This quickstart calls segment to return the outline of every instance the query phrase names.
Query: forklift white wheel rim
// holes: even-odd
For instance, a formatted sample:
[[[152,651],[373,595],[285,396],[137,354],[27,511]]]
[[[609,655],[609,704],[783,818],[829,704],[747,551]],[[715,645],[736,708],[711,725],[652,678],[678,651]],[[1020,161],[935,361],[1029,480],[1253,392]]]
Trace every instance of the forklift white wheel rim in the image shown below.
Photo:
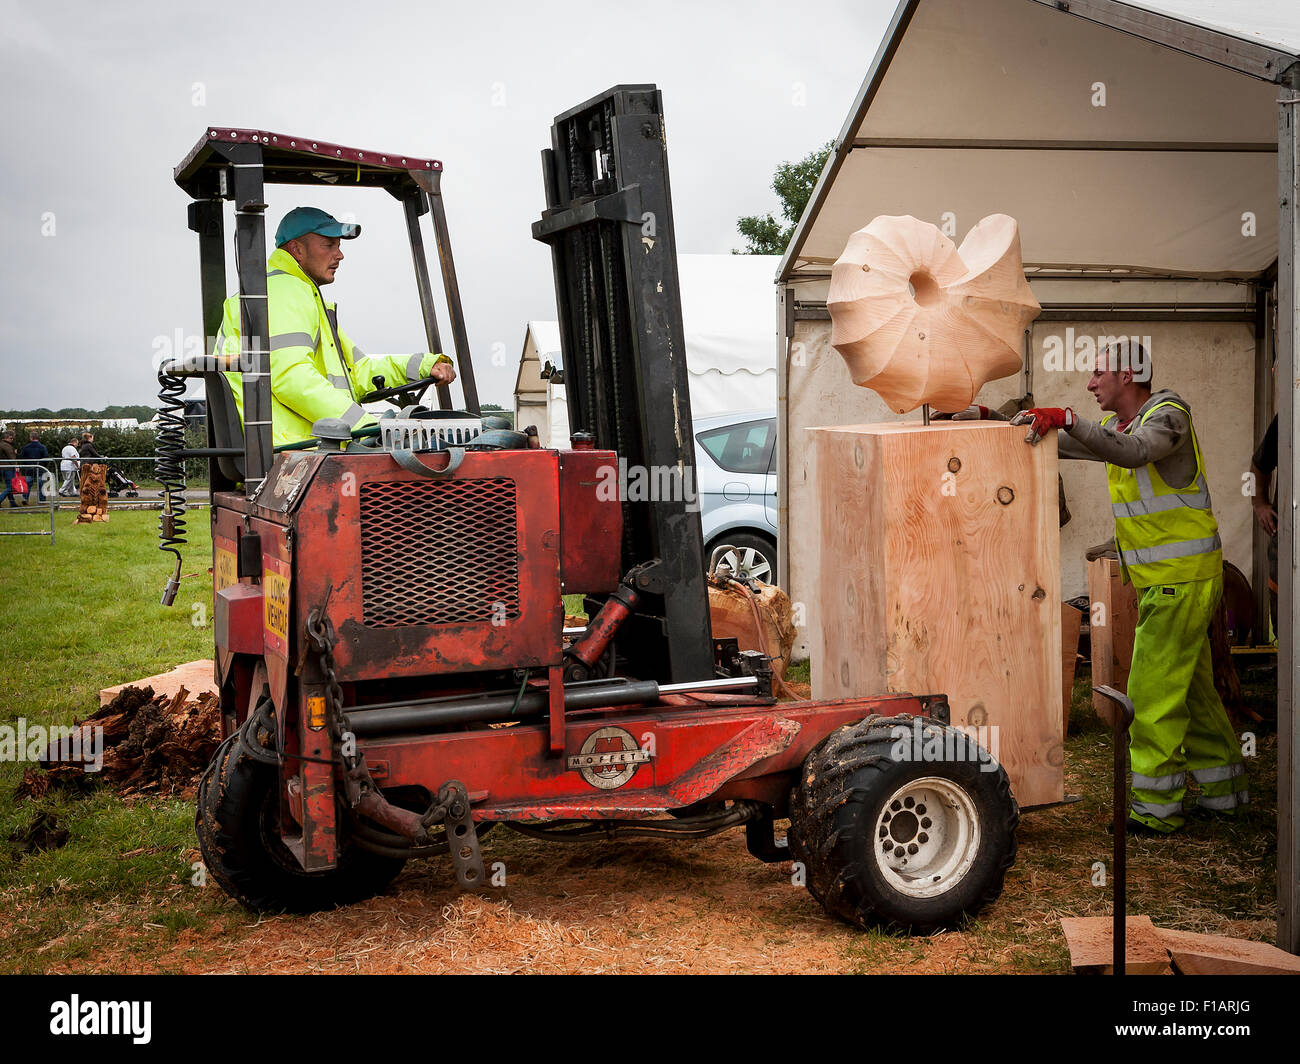
[[[882,876],[891,887],[907,897],[921,899],[938,896],[955,887],[968,873],[980,849],[980,825],[974,803],[966,790],[949,780],[936,777],[924,777],[906,783],[886,799],[877,818],[871,842],[873,855]]]

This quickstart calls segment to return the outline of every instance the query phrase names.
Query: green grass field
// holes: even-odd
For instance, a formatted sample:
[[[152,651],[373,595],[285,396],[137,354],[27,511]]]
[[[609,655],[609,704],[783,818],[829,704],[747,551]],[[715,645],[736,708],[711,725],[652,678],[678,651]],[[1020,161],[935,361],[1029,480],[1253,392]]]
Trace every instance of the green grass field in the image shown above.
[[[147,799],[122,800],[100,787],[81,797],[50,793],[39,800],[15,800],[14,792],[27,765],[0,761],[0,972],[102,970],[125,951],[146,970],[174,970],[177,951],[190,950],[191,964],[205,971],[209,956],[203,944],[221,938],[238,943],[256,923],[213,886],[194,890],[191,879],[196,858],[192,807],[188,802]],[[107,524],[76,526],[71,512],[58,514],[57,538],[0,540],[0,723],[69,724],[96,708],[98,690],[212,654],[209,527],[207,510],[190,513],[184,577],[175,607],[161,607],[159,600],[171,558],[156,550],[156,512],[114,512]],[[1017,865],[1009,873],[1004,898],[950,944],[877,932],[846,938],[842,951],[842,971],[898,970],[921,963],[937,964],[959,940],[954,970],[1069,971],[1058,918],[1109,913],[1110,889],[1093,885],[1095,862],[1109,863],[1110,735],[1091,711],[1086,672],[1076,681],[1065,767],[1067,792],[1080,796],[1080,802],[1022,817]],[[1129,850],[1129,911],[1145,913],[1161,925],[1272,940],[1275,921],[1276,735],[1271,724],[1257,725],[1257,755],[1247,762],[1254,803],[1238,821],[1191,825],[1183,838],[1132,841]],[[545,843],[497,832],[488,843],[492,853],[536,868],[537,905],[550,904],[548,869],[567,859]],[[735,898],[714,898],[689,882],[663,888],[683,893],[705,919],[735,919]],[[1274,700],[1272,673],[1262,671],[1245,678],[1249,703],[1267,714]],[[66,845],[44,849],[23,841],[35,824],[68,832]],[[439,868],[417,861],[404,876],[405,883],[443,882]],[[708,852],[737,852],[737,866],[752,874],[742,838]],[[779,942],[784,916],[774,911],[761,926]],[[309,922],[286,925],[289,936],[320,927]],[[830,941],[838,942],[842,927],[823,922]],[[792,670],[791,680],[807,683],[807,665]],[[597,889],[595,879],[555,890]],[[599,865],[602,843],[588,844]],[[659,872],[643,866],[652,887]],[[792,911],[806,914],[801,894]]]
[[[55,544],[43,538],[0,540],[0,689],[9,694],[0,712],[0,724],[25,718],[28,726],[72,723],[97,708],[99,689],[163,671],[183,662],[212,655],[209,511],[190,511],[181,590],[173,607],[158,604],[173,559],[157,550],[157,512],[114,512],[107,523],[76,525],[72,510],[57,513]],[[114,898],[142,899],[180,885],[190,866],[183,857],[194,845],[192,809],[185,803],[170,801],[125,803],[101,788],[85,798],[49,795],[37,802],[12,800],[27,763],[0,762],[0,898],[48,898],[46,905],[18,907],[23,915],[8,927],[0,971],[42,970],[41,956],[52,961],[92,949],[95,908]],[[24,855],[11,836],[26,829],[40,812],[53,817],[71,838],[64,847]],[[70,937],[69,944],[38,954],[43,946]],[[124,860],[122,853],[145,852]]]

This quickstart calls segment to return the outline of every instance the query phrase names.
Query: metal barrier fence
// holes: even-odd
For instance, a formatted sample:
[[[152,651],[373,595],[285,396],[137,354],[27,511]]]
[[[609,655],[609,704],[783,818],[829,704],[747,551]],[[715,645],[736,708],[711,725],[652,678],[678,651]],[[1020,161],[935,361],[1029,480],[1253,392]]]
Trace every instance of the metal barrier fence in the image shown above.
[[[45,489],[49,482],[49,472],[40,460],[19,460],[13,461],[0,461],[0,480],[4,484],[0,491],[0,510],[30,506],[30,494],[33,489],[37,492],[38,503],[48,500],[49,527],[35,530],[13,530],[0,526],[0,536],[48,536],[52,545],[54,541],[56,505],[54,499],[56,493],[52,490],[46,495]],[[27,493],[23,495],[21,504],[14,494],[14,486],[18,473],[29,480]],[[33,512],[44,513],[39,509]]]
[[[80,467],[85,464],[100,464],[106,467],[106,504],[109,509],[159,509],[162,505],[162,486],[153,479],[155,456],[150,455],[78,458],[70,480],[62,469],[63,457],[54,455],[44,459],[20,459],[0,463],[0,535],[48,535],[53,543],[55,513],[64,508],[79,509]],[[37,530],[10,531],[9,526],[17,511],[45,513],[48,507],[50,527]],[[30,484],[26,498],[21,493],[16,497],[5,493],[17,471],[21,471]],[[200,483],[186,493],[191,506],[206,504],[207,499],[206,483]],[[31,474],[36,468],[40,470],[39,477]]]

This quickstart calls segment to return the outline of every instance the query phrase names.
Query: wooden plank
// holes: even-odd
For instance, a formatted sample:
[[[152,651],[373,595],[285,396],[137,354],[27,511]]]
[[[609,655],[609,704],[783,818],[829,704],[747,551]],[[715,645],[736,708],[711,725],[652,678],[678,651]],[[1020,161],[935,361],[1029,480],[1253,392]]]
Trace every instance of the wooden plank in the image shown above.
[[[1157,928],[1157,934],[1173,956],[1176,967],[1185,974],[1300,974],[1300,958],[1288,953],[1269,943],[1212,935]]]
[[[1062,603],[1061,611],[1062,617],[1062,736],[1067,734],[1074,682],[1077,664],[1082,618],[1082,612],[1067,603]]]
[[[215,668],[213,659],[201,659],[180,665],[166,673],[143,678],[103,689],[99,693],[100,706],[108,705],[126,686],[151,687],[156,697],[163,694],[172,699],[182,687],[190,692],[192,699],[196,700],[206,693],[217,693],[218,689],[215,679]]]
[[[1080,918],[1062,918],[1061,925],[1070,953],[1071,964],[1077,974],[1113,974],[1113,929],[1112,916]],[[1171,974],[1169,954],[1165,944],[1148,916],[1127,916],[1125,922],[1125,969],[1127,974]]]
[[[992,422],[949,422],[923,427],[912,423],[812,429],[820,540],[816,588],[819,622],[811,637],[813,697],[829,699],[893,692],[947,693],[954,725],[988,729],[981,738],[1007,769],[1016,798],[1025,807],[1063,799],[1061,626],[1056,452],[1054,438],[1028,447],[1023,429]]]
[[[1127,694],[1127,681],[1132,662],[1133,646],[1137,624],[1137,600],[1133,586],[1123,583],[1121,566],[1116,559],[1099,558],[1088,564],[1092,684],[1109,685]],[[1098,716],[1109,725],[1112,721],[1110,702],[1098,695],[1093,694],[1093,707]]]

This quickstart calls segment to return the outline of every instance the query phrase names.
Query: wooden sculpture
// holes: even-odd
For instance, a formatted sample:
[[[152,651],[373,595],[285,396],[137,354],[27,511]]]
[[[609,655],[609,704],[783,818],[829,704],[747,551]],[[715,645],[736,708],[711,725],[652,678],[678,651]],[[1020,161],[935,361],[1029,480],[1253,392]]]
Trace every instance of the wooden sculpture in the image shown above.
[[[852,235],[832,271],[828,301],[832,324],[832,344],[845,359],[855,384],[875,389],[896,413],[906,413],[926,403],[943,412],[956,412],[970,405],[983,384],[1021,370],[1024,330],[1041,310],[1024,277],[1017,223],[1010,216],[994,214],[977,223],[958,249],[936,226],[909,216],[880,216]]]
[[[80,476],[80,511],[75,523],[108,522],[106,479],[106,466],[100,463],[82,464]]]

